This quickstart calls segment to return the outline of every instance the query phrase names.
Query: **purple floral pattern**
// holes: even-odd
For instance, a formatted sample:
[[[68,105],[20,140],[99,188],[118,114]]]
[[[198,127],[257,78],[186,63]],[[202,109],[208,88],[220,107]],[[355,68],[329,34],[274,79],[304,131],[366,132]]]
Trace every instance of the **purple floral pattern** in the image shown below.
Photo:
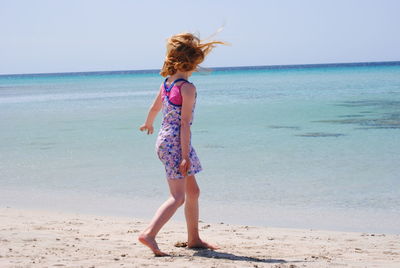
[[[179,172],[179,166],[182,160],[181,153],[180,135],[181,107],[182,106],[171,103],[165,93],[165,89],[164,87],[162,114],[163,112],[163,119],[156,143],[156,151],[159,158],[163,164],[164,164],[167,178],[172,179],[181,179],[185,177]],[[194,149],[190,143],[190,149],[189,156],[191,165],[188,171],[188,175],[193,175],[201,171],[202,169],[200,162]],[[192,122],[194,111],[194,104],[192,112]]]

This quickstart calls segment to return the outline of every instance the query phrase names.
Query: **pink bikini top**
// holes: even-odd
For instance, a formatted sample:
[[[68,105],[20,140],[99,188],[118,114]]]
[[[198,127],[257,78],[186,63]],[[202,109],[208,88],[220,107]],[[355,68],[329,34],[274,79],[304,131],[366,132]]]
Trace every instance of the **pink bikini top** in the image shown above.
[[[190,83],[190,82],[182,78],[174,80],[168,88],[166,84],[168,78],[166,78],[163,85],[164,89],[162,92],[162,99],[166,98],[169,103],[176,106],[181,106],[182,104],[182,100],[181,89],[182,85],[186,83]],[[174,84],[181,81],[185,81],[179,85]]]

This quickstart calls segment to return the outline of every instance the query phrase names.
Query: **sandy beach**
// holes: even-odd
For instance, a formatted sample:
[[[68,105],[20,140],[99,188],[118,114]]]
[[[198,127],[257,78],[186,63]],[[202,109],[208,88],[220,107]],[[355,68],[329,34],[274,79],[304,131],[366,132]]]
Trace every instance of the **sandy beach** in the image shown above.
[[[227,223],[200,223],[201,235],[207,241],[218,245],[222,248],[216,251],[190,249],[174,246],[178,242],[185,241],[186,230],[184,222],[170,221],[160,232],[158,242],[161,249],[171,255],[167,257],[154,257],[152,253],[138,242],[136,238],[138,233],[147,224],[147,220],[119,217],[88,215],[54,211],[28,210],[6,207],[1,207],[0,212],[1,221],[0,238],[0,267],[172,267],[400,267],[400,235],[387,234],[330,231],[322,230],[275,228],[231,225]]]

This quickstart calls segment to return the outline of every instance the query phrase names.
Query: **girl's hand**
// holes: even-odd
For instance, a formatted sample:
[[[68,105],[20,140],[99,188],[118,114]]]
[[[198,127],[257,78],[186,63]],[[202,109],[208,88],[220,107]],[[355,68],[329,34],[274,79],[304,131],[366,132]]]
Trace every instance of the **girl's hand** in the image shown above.
[[[141,125],[139,129],[141,130],[139,131],[146,131],[147,129],[147,134],[152,134],[154,131],[154,129],[152,125],[148,125],[144,124],[142,125]]]
[[[186,177],[189,170],[191,164],[189,158],[186,158],[182,159],[182,160],[180,164],[179,169],[182,175]]]

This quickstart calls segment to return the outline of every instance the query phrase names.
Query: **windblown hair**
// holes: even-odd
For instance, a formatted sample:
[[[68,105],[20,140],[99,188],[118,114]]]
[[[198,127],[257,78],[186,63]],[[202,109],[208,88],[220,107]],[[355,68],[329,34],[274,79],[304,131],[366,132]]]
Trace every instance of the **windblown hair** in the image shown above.
[[[218,41],[212,41],[203,43],[198,37],[193,34],[189,33],[182,33],[175,35],[171,36],[167,41],[167,49],[165,61],[160,73],[164,77],[174,75],[178,71],[186,72],[190,71],[194,71],[198,69],[198,65],[203,62],[207,54],[214,48],[216,44],[225,44],[224,42]]]

